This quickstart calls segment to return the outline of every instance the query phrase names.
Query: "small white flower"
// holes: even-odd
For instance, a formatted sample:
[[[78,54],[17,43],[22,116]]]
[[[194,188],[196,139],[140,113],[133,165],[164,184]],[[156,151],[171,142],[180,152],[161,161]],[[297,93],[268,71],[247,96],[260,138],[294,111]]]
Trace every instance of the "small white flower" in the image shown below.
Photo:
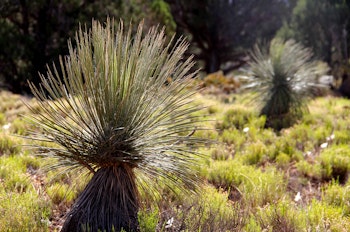
[[[49,225],[51,224],[50,220],[46,219],[41,219],[41,223],[43,223]]]
[[[325,148],[327,148],[328,144],[327,142],[323,143],[319,146],[324,149]]]
[[[244,133],[247,133],[249,131],[249,127],[245,127],[243,130]]]
[[[311,151],[308,151],[303,155],[307,157],[307,156],[311,156],[312,154],[312,152]]]
[[[173,217],[169,219],[166,223],[165,228],[171,228],[174,221],[174,218]]]
[[[8,130],[10,128],[11,124],[12,123],[8,123],[8,124],[3,125],[3,129],[6,130]]]
[[[294,201],[297,202],[301,200],[302,199],[301,196],[300,192],[297,192],[296,197],[295,195]]]
[[[335,136],[333,133],[332,136],[331,134],[328,138],[327,136],[327,141],[331,141],[334,140]]]

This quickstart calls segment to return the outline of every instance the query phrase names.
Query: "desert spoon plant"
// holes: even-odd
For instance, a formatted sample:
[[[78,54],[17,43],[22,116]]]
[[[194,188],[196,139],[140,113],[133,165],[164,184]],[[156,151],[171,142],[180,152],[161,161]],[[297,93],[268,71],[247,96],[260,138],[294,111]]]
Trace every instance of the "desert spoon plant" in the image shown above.
[[[257,45],[251,54],[250,67],[252,76],[255,78],[249,86],[256,90],[257,94],[256,100],[261,104],[260,114],[266,116],[266,125],[280,131],[283,128],[291,126],[296,120],[300,119],[307,110],[306,99],[312,96],[316,89],[326,86],[319,84],[318,78],[326,73],[327,69],[324,65],[320,65],[313,59],[313,55],[311,50],[292,40],[284,41],[280,39],[273,39],[268,49],[261,49]]]
[[[55,148],[42,146],[38,150],[39,154],[57,159],[56,167],[66,167],[70,170],[85,170],[92,173],[92,178],[77,199],[67,217],[62,231],[138,231],[138,210],[140,206],[139,192],[156,193],[156,181],[162,181],[169,186],[179,186],[183,190],[195,189],[197,182],[197,175],[195,167],[200,156],[196,153],[196,146],[203,144],[201,139],[190,136],[200,119],[194,113],[201,109],[191,101],[191,97],[196,91],[189,87],[189,80],[196,76],[196,72],[189,72],[193,64],[191,57],[183,61],[183,55],[188,45],[182,38],[173,44],[167,44],[163,31],[152,28],[143,36],[141,23],[133,37],[131,26],[126,30],[120,22],[116,31],[114,21],[108,20],[105,26],[94,20],[90,31],[78,30],[76,37],[76,49],[69,41],[69,55],[60,60],[60,70],[54,66],[48,69],[47,75],[41,75],[41,86],[30,85],[33,93],[39,101],[39,107],[31,107],[33,122],[41,128],[41,133],[33,133],[33,138],[58,144]],[[165,84],[169,76],[173,80]]]

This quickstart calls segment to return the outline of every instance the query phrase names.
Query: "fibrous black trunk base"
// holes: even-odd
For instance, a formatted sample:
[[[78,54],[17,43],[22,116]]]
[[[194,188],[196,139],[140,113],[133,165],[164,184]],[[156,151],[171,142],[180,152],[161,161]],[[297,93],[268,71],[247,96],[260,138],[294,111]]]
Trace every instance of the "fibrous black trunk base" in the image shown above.
[[[138,220],[137,215],[139,206],[138,201],[138,194],[135,182],[135,177],[132,168],[126,165],[120,165],[101,168],[97,171],[77,200],[68,214],[61,232],[92,232],[103,231],[110,232],[114,231],[117,232],[122,230],[127,231],[138,231]]]

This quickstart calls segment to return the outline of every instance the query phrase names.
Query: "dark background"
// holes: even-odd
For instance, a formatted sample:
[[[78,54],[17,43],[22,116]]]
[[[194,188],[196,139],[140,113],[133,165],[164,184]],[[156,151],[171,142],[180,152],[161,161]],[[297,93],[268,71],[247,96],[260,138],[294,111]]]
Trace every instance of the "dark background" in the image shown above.
[[[325,62],[329,65],[331,74],[337,79],[345,82],[349,72],[349,35],[350,1],[346,0],[190,0],[60,0],[0,0],[0,87],[16,93],[29,93],[27,80],[39,84],[39,77],[38,72],[45,73],[46,65],[57,61],[59,56],[67,54],[67,40],[74,37],[76,29],[81,25],[89,27],[92,18],[105,21],[107,16],[127,22],[132,21],[136,26],[139,21],[145,20],[145,28],[155,25],[166,26],[166,33],[170,36],[186,36],[190,43],[188,54],[194,54],[198,65],[206,74],[221,70],[226,74],[243,66],[249,59],[247,54],[255,43],[267,43],[276,36],[285,39],[293,39],[312,49],[316,58]]]

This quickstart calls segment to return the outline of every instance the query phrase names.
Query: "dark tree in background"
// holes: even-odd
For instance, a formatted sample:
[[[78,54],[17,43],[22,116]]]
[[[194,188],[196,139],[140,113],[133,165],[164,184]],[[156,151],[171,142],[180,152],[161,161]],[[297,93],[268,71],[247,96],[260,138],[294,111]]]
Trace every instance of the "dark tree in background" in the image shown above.
[[[186,55],[194,54],[198,65],[203,71],[210,73],[221,70],[227,73],[244,65],[247,61],[247,52],[258,42],[266,43],[276,36],[280,37],[285,40],[292,39],[312,49],[316,57],[325,61],[332,67],[334,75],[340,67],[348,67],[350,73],[348,58],[349,57],[350,1],[340,0],[193,0],[54,0],[0,0],[0,87],[5,87],[16,93],[28,92],[27,79],[35,83],[39,82],[38,73],[45,70],[46,63],[57,61],[58,54],[67,54],[66,40],[73,36],[80,23],[89,27],[92,18],[102,21],[108,16],[128,22],[132,20],[135,24],[144,19],[146,28],[155,25],[166,25],[166,33],[171,35],[175,32],[178,37],[185,36],[191,44]]]
[[[298,0],[297,4],[293,11],[292,17],[290,22],[282,27],[278,34],[281,38],[288,39],[292,38],[300,42],[305,46],[312,48],[317,58],[324,60],[333,68],[342,63],[348,63],[349,53],[349,37],[348,33],[350,28],[350,1],[338,0]]]
[[[350,50],[348,45],[350,41],[349,33],[350,27],[350,1],[340,0],[298,0],[293,12],[290,22],[282,27],[278,33],[278,36],[284,39],[293,39],[312,49],[316,57],[317,58],[326,62],[331,68],[331,73],[334,77],[334,81],[330,87],[343,96],[350,97],[350,71],[349,54]]]
[[[196,55],[196,59],[202,62],[202,65],[207,73],[211,73],[222,69],[225,73],[243,65],[246,61],[246,50],[251,48],[258,38],[261,40],[267,41],[273,38],[276,32],[282,25],[285,18],[289,16],[290,9],[294,6],[289,1],[273,0],[196,0],[192,1],[182,0],[165,0],[171,5],[172,14],[177,25],[177,31],[179,35],[184,34],[188,36],[191,42],[191,48],[190,52]]]
[[[66,42],[68,38],[72,37],[80,24],[90,26],[92,18],[104,21],[108,15],[117,19],[122,18],[127,22],[131,21],[138,22],[145,18],[145,27],[155,24],[165,24],[161,21],[167,21],[170,25],[169,15],[166,15],[166,6],[162,5],[160,0],[130,0],[126,1],[120,0],[117,1],[105,0],[2,0],[0,2],[0,86],[5,87],[14,92],[21,93],[29,91],[27,80],[37,84],[39,80],[38,72],[43,72],[47,63],[49,64],[57,60],[58,54],[67,54],[68,50]]]

